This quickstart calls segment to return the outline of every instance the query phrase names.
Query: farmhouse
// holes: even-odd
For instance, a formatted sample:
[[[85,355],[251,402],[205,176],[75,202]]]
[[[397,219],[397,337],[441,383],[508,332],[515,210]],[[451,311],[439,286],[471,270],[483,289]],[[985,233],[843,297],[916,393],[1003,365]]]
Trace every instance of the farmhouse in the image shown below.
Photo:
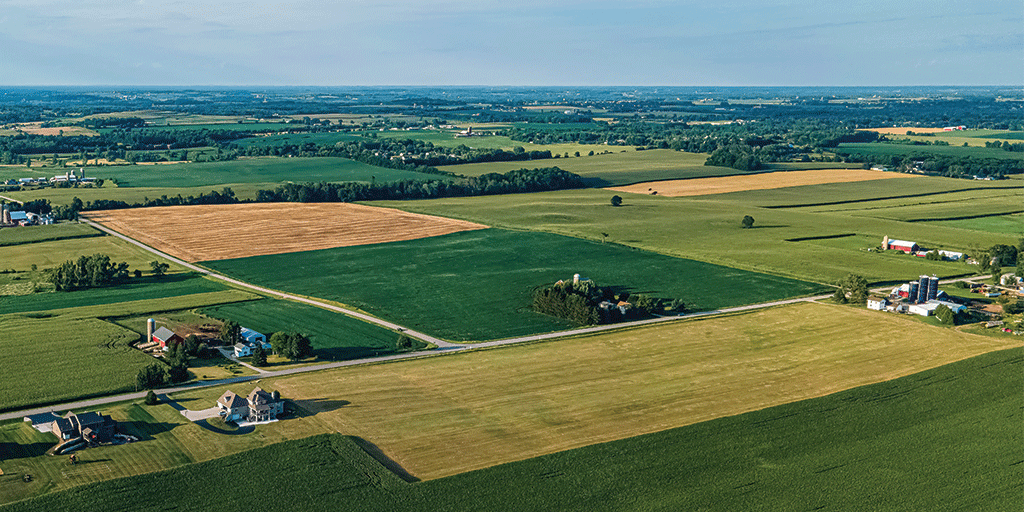
[[[255,422],[272,420],[284,411],[284,400],[276,399],[271,394],[257,387],[244,399],[231,391],[227,391],[218,399],[217,404],[225,421],[246,421]]]
[[[51,431],[62,441],[68,440],[80,437],[85,440],[95,442],[110,442],[117,430],[117,423],[110,417],[94,412],[87,412],[79,414],[68,412],[65,417],[55,419],[52,423]]]
[[[158,343],[161,349],[166,351],[172,346],[177,343],[180,343],[184,341],[181,337],[166,327],[161,327],[153,333],[151,341]]]
[[[265,350],[271,350],[271,344],[266,339],[265,335],[248,328],[240,327],[240,334],[242,341],[234,345],[233,350],[236,357],[242,357],[251,356],[257,344]]]
[[[873,310],[884,311],[889,304],[888,299],[884,297],[874,296],[870,296],[867,300],[867,308]]]

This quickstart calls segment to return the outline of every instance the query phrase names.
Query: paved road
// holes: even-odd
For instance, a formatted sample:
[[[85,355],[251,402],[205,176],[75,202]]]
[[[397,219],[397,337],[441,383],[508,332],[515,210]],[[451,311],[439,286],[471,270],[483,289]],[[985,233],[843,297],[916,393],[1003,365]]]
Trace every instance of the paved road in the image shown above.
[[[294,300],[348,315],[395,330],[400,330],[412,336],[435,344],[438,348],[432,351],[407,353],[297,367],[273,371],[261,370],[259,375],[193,383],[178,387],[155,390],[159,394],[168,394],[182,391],[322,370],[420,357],[434,357],[479,348],[485,348],[545,340],[677,320],[740,312],[796,303],[816,301],[828,298],[831,294],[789,299],[673,316],[666,316],[636,321],[605,325],[478,343],[457,344],[438,339],[362,313],[319,301],[248,284],[191,264],[141,243],[92,221],[85,219],[83,221],[105,232],[194,271],[238,286],[281,298]],[[143,398],[146,392],[136,392],[0,414],[0,421],[53,411],[60,412]]]

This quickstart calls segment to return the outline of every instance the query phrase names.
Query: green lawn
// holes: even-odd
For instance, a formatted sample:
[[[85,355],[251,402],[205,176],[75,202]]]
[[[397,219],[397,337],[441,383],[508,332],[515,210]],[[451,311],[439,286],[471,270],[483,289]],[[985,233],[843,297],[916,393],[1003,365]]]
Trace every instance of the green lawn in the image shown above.
[[[161,278],[150,277],[132,278],[125,284],[117,286],[65,292],[39,293],[21,296],[0,296],[0,314],[53,310],[70,307],[92,306],[96,305],[179,296],[207,292],[222,291],[230,288],[218,282],[203,278],[193,273],[167,275]]]
[[[333,360],[343,360],[370,357],[395,351],[398,333],[351,317],[312,306],[285,300],[265,299],[261,300],[203,308],[202,313],[215,318],[238,321],[241,325],[268,335],[275,332],[300,332],[309,336],[318,359]]]
[[[353,511],[436,510],[572,510],[589,511],[680,510],[1019,510],[1024,464],[1021,406],[1024,355],[1019,348],[987,354],[891,381],[816,398],[637,437],[580,448],[431,481],[408,483],[369,456],[362,441],[334,433],[281,443],[203,463],[75,488],[7,506],[11,512],[79,510],[82,502],[101,510],[125,509],[138,510],[291,510],[300,502],[304,510],[336,510],[340,502]],[[273,501],[242,486],[223,486],[223,481],[257,474],[274,475],[276,487]]]
[[[22,228],[0,229],[0,246],[28,244],[45,241],[96,236],[102,236],[103,233],[87,225],[75,223],[61,223],[49,225],[33,226]]]
[[[853,216],[841,213],[819,213],[757,207],[751,197],[767,197],[769,190],[759,194],[745,193],[748,200],[720,199],[722,195],[673,198],[621,193],[625,204],[617,208],[610,205],[611,191],[588,189],[513,195],[416,201],[373,202],[374,205],[468,220],[496,227],[542,231],[600,241],[604,232],[612,242],[669,255],[816,282],[833,282],[851,273],[863,275],[870,281],[903,281],[925,273],[948,276],[966,273],[962,264],[926,261],[922,258],[891,258],[866,250],[880,244],[883,237],[914,240],[924,247],[962,250],[973,244],[985,247],[999,243],[1016,244],[1016,237],[982,232],[971,232],[919,222],[902,222],[890,219]],[[878,241],[855,249],[786,240],[835,235],[851,233]],[[755,218],[754,229],[742,229],[740,222],[745,214]]]
[[[565,322],[532,312],[530,306],[532,289],[581,273],[601,285],[662,298],[681,298],[692,309],[714,309],[821,292],[825,288],[810,283],[670,257],[620,246],[543,233],[489,229],[410,241],[208,262],[204,265],[250,283],[345,303],[406,326],[453,340],[478,340],[504,338],[557,330],[569,327]]]
[[[729,168],[703,165],[708,155],[661,149],[620,153],[615,147],[601,146],[596,152],[615,150],[611,153],[587,156],[519,162],[495,162],[442,166],[441,169],[466,176],[476,176],[494,172],[501,173],[525,167],[547,167],[556,166],[564,170],[578,174],[591,186],[600,187],[630,184],[648,181],[746,174],[746,172]]]

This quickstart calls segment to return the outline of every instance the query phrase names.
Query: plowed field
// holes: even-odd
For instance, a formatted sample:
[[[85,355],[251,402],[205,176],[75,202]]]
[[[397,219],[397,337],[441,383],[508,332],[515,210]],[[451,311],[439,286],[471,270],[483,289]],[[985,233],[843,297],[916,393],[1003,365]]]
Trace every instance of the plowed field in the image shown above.
[[[486,229],[485,225],[427,215],[403,212],[398,210],[344,203],[303,204],[289,203],[250,204],[159,207],[91,212],[80,215],[189,262],[216,260],[418,239],[471,230]]]
[[[650,194],[655,192],[659,195],[672,197],[693,196],[753,190],[761,190],[820,184],[853,182],[886,179],[919,177],[911,174],[907,174],[857,169],[828,169],[824,170],[792,171],[740,176],[716,177],[648,182],[622,187],[609,188],[611,190],[630,193]]]

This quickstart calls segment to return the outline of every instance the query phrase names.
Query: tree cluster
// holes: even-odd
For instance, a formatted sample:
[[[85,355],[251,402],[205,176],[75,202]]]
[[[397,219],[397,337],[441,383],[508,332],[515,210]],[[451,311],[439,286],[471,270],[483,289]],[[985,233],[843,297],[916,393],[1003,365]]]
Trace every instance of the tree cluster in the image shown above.
[[[660,300],[642,294],[634,297],[631,306],[624,315],[617,307],[605,309],[598,307],[601,302],[608,301],[616,305],[620,301],[625,301],[631,297],[627,291],[616,295],[612,288],[596,286],[592,281],[585,280],[577,283],[569,282],[562,282],[536,289],[533,294],[532,305],[533,309],[540,313],[564,319],[578,326],[612,323],[649,316],[660,307]],[[673,301],[673,308],[680,310],[684,307],[681,301]]]
[[[849,274],[837,283],[837,288],[833,296],[835,301],[842,304],[850,303],[863,305],[865,304],[869,293],[867,280],[862,276],[854,274]]]
[[[304,359],[312,355],[312,347],[311,342],[307,336],[299,333],[277,332],[271,336],[270,341],[272,347],[275,352],[291,360],[297,360]]]
[[[47,280],[53,284],[57,291],[66,291],[109,286],[120,284],[128,279],[128,264],[124,262],[120,263],[113,263],[108,255],[96,254],[91,256],[81,256],[75,261],[69,260],[52,269],[47,272]]]

